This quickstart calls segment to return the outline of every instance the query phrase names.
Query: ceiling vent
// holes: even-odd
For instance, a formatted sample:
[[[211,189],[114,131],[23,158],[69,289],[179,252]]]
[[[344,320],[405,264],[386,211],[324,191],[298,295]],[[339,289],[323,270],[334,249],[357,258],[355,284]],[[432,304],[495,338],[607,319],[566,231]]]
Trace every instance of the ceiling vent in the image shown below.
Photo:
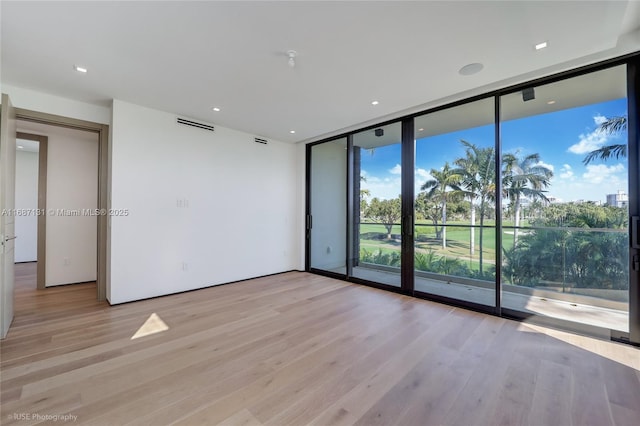
[[[210,131],[214,131],[214,126],[189,120],[181,118],[177,118],[177,123],[183,125],[185,125],[202,129]]]
[[[269,142],[265,139],[256,137],[254,138],[254,142],[266,145]]]

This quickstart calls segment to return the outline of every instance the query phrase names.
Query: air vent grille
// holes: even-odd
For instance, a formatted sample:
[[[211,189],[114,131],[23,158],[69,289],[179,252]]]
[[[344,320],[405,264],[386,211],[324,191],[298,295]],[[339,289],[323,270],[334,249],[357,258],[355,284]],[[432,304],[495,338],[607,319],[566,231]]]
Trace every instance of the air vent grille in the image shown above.
[[[183,125],[185,125],[202,129],[210,131],[214,131],[214,126],[189,120],[181,118],[177,118],[177,123]]]
[[[268,144],[268,141],[266,139],[255,137],[254,140],[257,143],[264,144],[264,145]]]

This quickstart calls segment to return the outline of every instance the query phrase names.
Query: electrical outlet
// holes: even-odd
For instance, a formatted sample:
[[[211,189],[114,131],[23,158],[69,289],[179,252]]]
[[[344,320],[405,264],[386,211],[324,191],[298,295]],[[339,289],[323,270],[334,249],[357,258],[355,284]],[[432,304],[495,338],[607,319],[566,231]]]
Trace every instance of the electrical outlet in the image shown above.
[[[71,262],[70,258],[64,258],[64,266],[70,266]]]

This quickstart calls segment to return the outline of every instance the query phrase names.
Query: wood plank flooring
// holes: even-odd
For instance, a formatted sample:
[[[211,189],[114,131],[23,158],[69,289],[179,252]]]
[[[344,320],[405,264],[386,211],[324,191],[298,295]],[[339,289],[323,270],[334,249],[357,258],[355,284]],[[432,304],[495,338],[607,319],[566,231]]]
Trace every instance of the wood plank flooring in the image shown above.
[[[95,301],[95,284],[82,284],[37,291],[35,287],[35,265],[16,265],[15,319],[7,338],[1,342],[1,424],[176,425],[519,425],[597,425],[637,426],[640,422],[640,352],[637,348],[502,319],[305,273],[294,272],[113,307]],[[169,329],[143,337],[130,339],[154,313]]]

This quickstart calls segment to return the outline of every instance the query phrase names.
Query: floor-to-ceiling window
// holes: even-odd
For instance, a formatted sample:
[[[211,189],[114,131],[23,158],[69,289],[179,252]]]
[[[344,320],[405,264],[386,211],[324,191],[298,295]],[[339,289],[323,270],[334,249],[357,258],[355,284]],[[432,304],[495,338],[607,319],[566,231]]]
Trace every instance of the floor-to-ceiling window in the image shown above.
[[[310,179],[310,191],[309,195],[310,211],[307,219],[310,236],[310,267],[316,269],[342,274],[346,274],[347,201],[346,194],[346,172],[347,146],[346,138],[311,146]]]
[[[503,203],[502,271],[503,307],[531,315],[553,318],[615,330],[628,331],[629,276],[628,197],[626,66],[619,66],[549,84],[529,88],[500,97],[502,147]]]
[[[415,136],[415,250],[415,291],[456,299],[487,306],[495,306],[495,272],[496,266],[495,221],[495,189],[496,185],[495,164],[496,155],[495,151],[494,98],[482,100],[420,116],[414,118]]]
[[[640,343],[640,293],[638,277],[640,229],[638,191],[640,186],[638,105],[640,97],[640,56],[629,60],[547,79],[538,84],[524,84],[446,107],[441,107],[394,122],[346,134],[343,138],[318,143],[308,148],[308,269],[333,273],[348,279],[513,317],[562,326]]]
[[[354,204],[354,216],[356,235],[354,239],[354,262],[352,276],[374,282],[400,287],[401,249],[401,196],[402,190],[401,167],[401,123],[398,122],[353,134],[353,177],[358,196],[358,202]]]

